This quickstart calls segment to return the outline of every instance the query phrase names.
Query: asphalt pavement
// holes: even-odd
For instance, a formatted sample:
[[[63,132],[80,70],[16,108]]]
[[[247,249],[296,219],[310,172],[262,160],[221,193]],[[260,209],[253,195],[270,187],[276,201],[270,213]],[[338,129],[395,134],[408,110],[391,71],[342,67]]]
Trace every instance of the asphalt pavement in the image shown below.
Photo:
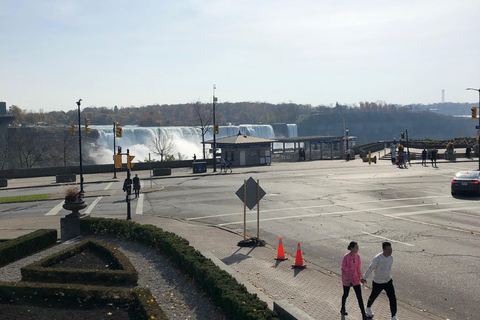
[[[274,260],[277,256],[277,243],[268,244],[263,247],[240,247],[236,245],[244,237],[229,230],[176,219],[146,215],[132,215],[132,220],[141,224],[151,224],[184,237],[197,249],[235,277],[252,292],[257,294],[273,308],[273,302],[286,306],[292,313],[303,314],[307,320],[307,315],[314,319],[343,319],[340,315],[342,288],[340,275],[305,261],[307,267],[303,269],[292,269],[296,256],[287,254],[288,260],[282,261]],[[60,232],[60,216],[40,216],[38,217],[2,219],[0,229],[0,239],[11,239],[41,228],[55,228]],[[156,192],[162,189],[161,179],[188,177],[221,174],[210,170],[206,174],[193,174],[189,168],[172,169],[172,175],[167,177],[155,177],[155,185],[147,180],[143,180],[142,193]],[[403,320],[444,319],[425,310],[421,310],[398,300],[398,319]],[[1,190],[12,190],[54,185],[54,177],[14,179],[8,181],[8,187]],[[385,294],[381,294],[372,308],[375,314],[375,319],[382,320],[390,319],[389,303]],[[234,168],[233,174],[253,172],[282,170],[288,163],[275,163],[270,166],[243,168]],[[345,319],[362,319],[352,290],[347,303],[347,310],[349,314]],[[87,184],[122,180],[112,178],[112,173],[83,175]],[[106,190],[85,193],[86,198],[101,195],[122,194],[122,190]],[[370,293],[371,281],[362,290],[365,303]],[[377,165],[391,165],[390,161],[380,160]],[[51,196],[60,200],[63,196],[60,192]],[[359,166],[364,165],[358,157],[355,161]],[[330,162],[335,166],[342,162]],[[381,150],[379,158],[385,154]],[[1,196],[7,196],[4,191]],[[418,160],[413,164],[421,162]]]

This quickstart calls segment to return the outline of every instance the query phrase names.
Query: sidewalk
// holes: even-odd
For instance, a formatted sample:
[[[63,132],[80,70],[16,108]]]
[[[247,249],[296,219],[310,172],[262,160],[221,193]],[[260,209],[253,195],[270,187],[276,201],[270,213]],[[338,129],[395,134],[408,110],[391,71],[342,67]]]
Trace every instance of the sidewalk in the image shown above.
[[[197,249],[215,262],[222,268],[229,270],[239,281],[246,284],[250,291],[256,293],[271,306],[275,302],[285,300],[314,319],[342,319],[340,312],[342,288],[339,270],[325,270],[306,261],[307,268],[301,270],[292,268],[295,252],[287,252],[288,261],[275,261],[277,244],[269,244],[265,247],[247,248],[238,247],[237,244],[243,237],[230,231],[169,218],[163,218],[145,215],[133,215],[132,220],[142,224],[151,224],[184,237]],[[0,238],[5,239],[14,238],[18,236],[40,228],[54,228],[60,230],[60,216],[40,216],[42,217],[19,219],[1,219]],[[405,320],[444,319],[413,307],[398,300],[398,319]],[[389,304],[386,295],[382,294],[376,301],[373,308],[376,320],[390,320]],[[9,188],[22,188],[45,185],[50,177],[26,179],[14,179],[9,181]],[[362,319],[354,293],[352,289],[346,303],[349,314],[345,319]],[[97,174],[85,176],[85,180],[89,183],[114,181],[111,174]],[[193,174],[187,169],[173,169],[171,178],[204,176],[220,173]],[[261,170],[275,170],[271,167],[234,169],[234,174],[238,172],[245,173]],[[144,179],[142,192],[155,192],[160,186],[150,189],[149,181]],[[364,302],[368,299],[371,289],[364,287],[362,291]],[[361,159],[350,161],[361,163]],[[118,174],[119,180],[123,180],[123,176]],[[311,162],[318,166],[320,162]],[[330,162],[329,166],[336,165]],[[367,284],[371,287],[371,281]]]

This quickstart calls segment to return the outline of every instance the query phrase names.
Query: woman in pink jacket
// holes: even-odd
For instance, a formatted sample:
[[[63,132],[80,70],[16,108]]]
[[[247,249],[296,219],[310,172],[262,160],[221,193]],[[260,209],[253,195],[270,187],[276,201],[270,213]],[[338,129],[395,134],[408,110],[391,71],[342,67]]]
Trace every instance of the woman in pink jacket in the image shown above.
[[[341,314],[345,316],[349,314],[346,311],[345,306],[346,300],[349,294],[350,287],[353,286],[359,305],[362,314],[363,320],[369,319],[366,314],[362,297],[361,288],[360,283],[363,276],[361,272],[361,262],[360,257],[357,253],[359,249],[357,242],[351,241],[347,249],[351,251],[344,256],[341,269],[342,273],[343,292],[342,301]]]

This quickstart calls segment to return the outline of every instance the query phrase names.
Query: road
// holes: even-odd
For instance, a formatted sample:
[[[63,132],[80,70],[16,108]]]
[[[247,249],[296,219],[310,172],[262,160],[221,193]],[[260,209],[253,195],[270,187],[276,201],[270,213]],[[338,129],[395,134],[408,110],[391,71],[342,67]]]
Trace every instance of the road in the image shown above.
[[[234,174],[223,174],[154,180],[152,184],[164,186],[163,190],[142,195],[140,199],[132,201],[132,214],[146,214],[180,219],[193,223],[200,223],[239,232],[243,232],[243,205],[235,193],[250,176],[258,181],[267,194],[260,204],[260,238],[276,247],[280,236],[286,252],[294,255],[299,241],[307,264],[313,264],[336,273],[340,273],[340,264],[350,241],[358,241],[364,272],[374,255],[381,252],[381,242],[388,241],[392,242],[394,259],[393,276],[398,298],[414,306],[452,320],[477,319],[480,303],[480,216],[478,209],[480,198],[472,196],[454,197],[450,196],[450,180],[458,170],[475,168],[478,163],[439,163],[438,168],[426,167],[416,164],[406,169],[399,169],[384,161],[375,166],[357,161],[316,161],[307,163],[277,164],[267,167],[234,170]],[[125,218],[126,207],[120,181],[86,185],[86,191],[114,190],[113,194],[87,198],[90,207],[85,210],[92,216]],[[62,214],[66,213],[59,205],[61,200],[25,203],[5,204],[0,207],[0,219]],[[256,236],[256,209],[247,212],[247,235]],[[17,189],[9,192],[29,194],[42,190],[46,193],[60,192],[57,187],[45,187],[38,189]],[[139,172],[141,178],[149,173]]]

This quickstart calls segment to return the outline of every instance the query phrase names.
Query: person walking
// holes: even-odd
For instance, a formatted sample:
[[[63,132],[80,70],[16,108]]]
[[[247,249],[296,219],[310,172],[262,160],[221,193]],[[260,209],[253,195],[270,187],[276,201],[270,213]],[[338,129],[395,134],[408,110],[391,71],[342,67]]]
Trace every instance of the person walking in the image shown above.
[[[231,169],[232,163],[230,159],[227,159],[225,172],[226,174],[226,170],[229,169],[230,169],[230,173],[232,173],[232,167]]]
[[[431,152],[431,157],[432,167],[436,167],[437,153],[437,151],[434,147],[433,150]]]
[[[426,163],[427,156],[427,152],[425,148],[424,148],[422,152],[422,166],[427,166]]]
[[[226,163],[224,159],[222,157],[221,159],[221,165],[220,174],[223,170],[226,174]]]
[[[403,160],[404,168],[407,168],[408,157],[408,153],[406,152],[404,152],[403,155]]]
[[[361,262],[360,257],[358,253],[359,247],[356,241],[352,241],[347,248],[350,252],[346,254],[343,259],[341,268],[342,272],[342,279],[343,289],[342,304],[340,312],[343,316],[349,315],[346,311],[345,304],[350,291],[350,287],[353,287],[355,292],[362,315],[362,319],[364,320],[368,319],[365,309],[362,296],[360,282],[363,277],[361,270]]]
[[[391,268],[393,264],[392,248],[390,242],[383,242],[382,245],[383,252],[374,257],[364,276],[361,280],[362,283],[366,283],[369,276],[373,271],[374,274],[372,284],[372,291],[368,299],[366,313],[369,318],[372,318],[374,314],[372,313],[371,308],[374,302],[383,289],[386,293],[390,302],[391,320],[399,320],[396,316],[397,310],[397,304],[394,286],[393,285],[393,281],[391,277]]]
[[[140,180],[137,173],[136,175],[135,173],[135,177],[133,179],[133,187],[135,195],[135,198],[139,197],[140,187]]]

